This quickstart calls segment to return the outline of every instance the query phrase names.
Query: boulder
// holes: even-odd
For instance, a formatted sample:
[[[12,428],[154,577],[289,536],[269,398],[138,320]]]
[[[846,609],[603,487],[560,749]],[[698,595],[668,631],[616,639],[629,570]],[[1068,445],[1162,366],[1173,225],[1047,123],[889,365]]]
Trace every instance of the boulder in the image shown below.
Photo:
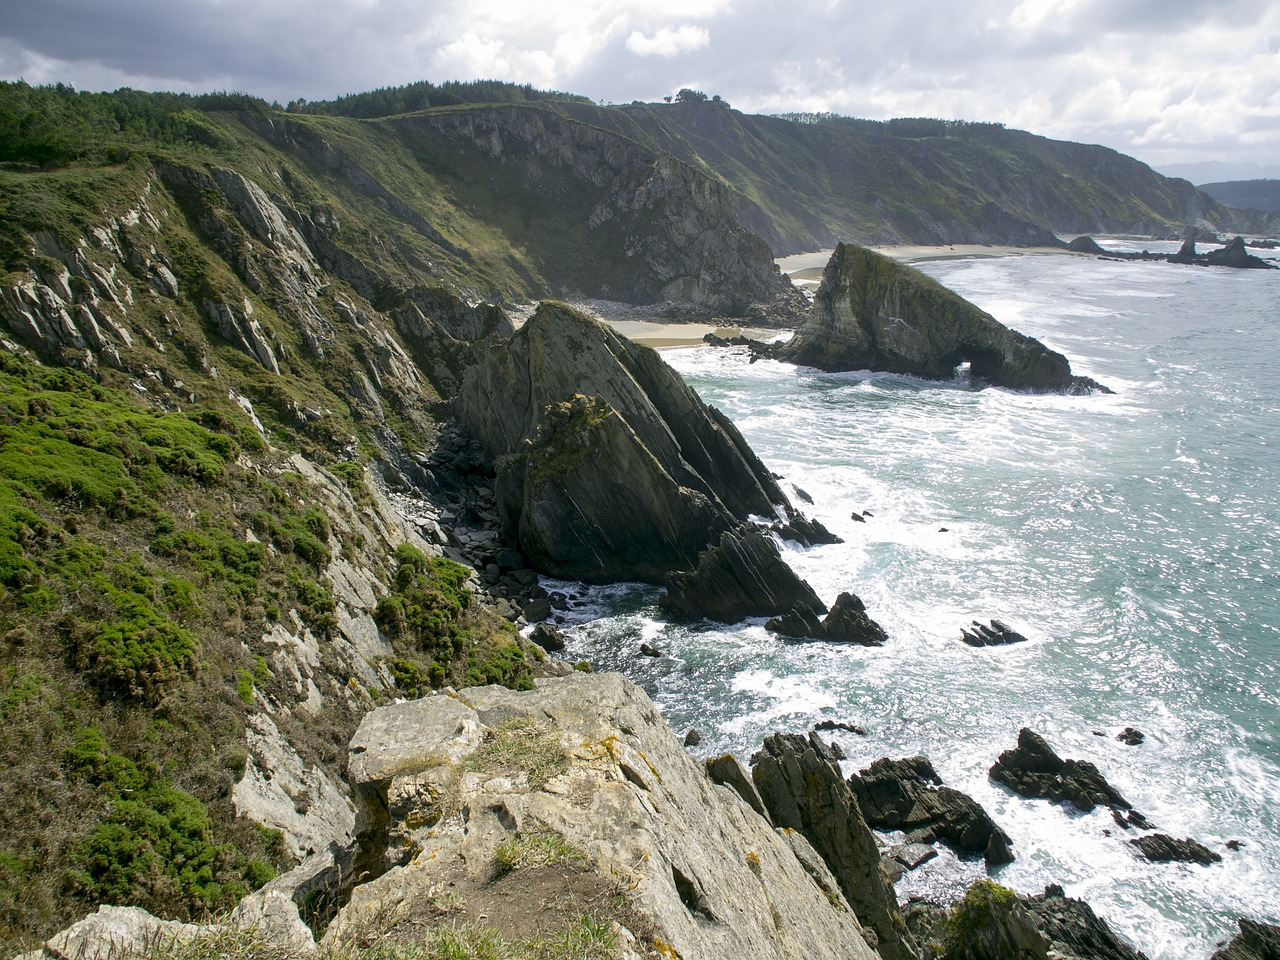
[[[1027,641],[1026,637],[1011,628],[1002,621],[993,618],[987,626],[977,621],[973,621],[970,626],[962,629],[962,641],[968,645],[975,647],[1007,645]]]
[[[1116,739],[1127,745],[1134,746],[1139,745],[1145,741],[1145,735],[1138,729],[1131,727],[1126,727],[1121,733],[1117,735]]]
[[[1280,960],[1280,926],[1241,918],[1238,922],[1239,931],[1227,945],[1213,954],[1210,960]]]
[[[620,924],[622,943],[642,941],[657,954],[687,957],[750,957],[774,960],[873,960],[857,919],[828,869],[805,841],[776,830],[737,794],[716,785],[682,746],[643,691],[618,674],[579,674],[536,681],[536,689],[522,693],[491,685],[380,708],[367,715],[352,742],[349,766],[353,790],[362,801],[361,824],[384,823],[381,831],[362,831],[360,863],[385,865],[359,886],[328,927],[320,948],[341,953],[375,934],[381,947],[419,943],[428,927],[483,924],[508,937],[551,934],[590,911],[600,922]]]
[[[868,824],[873,828],[906,832],[925,831],[948,844],[961,854],[982,854],[989,866],[998,866],[1013,861],[1009,838],[978,803],[963,792],[944,786],[927,757],[917,756],[900,760],[881,759],[849,778],[848,783]]]
[[[548,623],[540,623],[529,633],[529,639],[544,649],[550,652],[559,652],[565,648],[565,642],[562,634]]]
[[[1182,862],[1197,863],[1206,865],[1221,861],[1221,855],[1209,849],[1197,841],[1189,838],[1179,839],[1160,833],[1156,833],[1132,839],[1128,842],[1135,846],[1147,860],[1154,862]]]
[[[1106,388],[1087,378],[1073,376],[1067,358],[1004,326],[988,314],[914,268],[858,245],[840,244],[828,262],[810,312],[792,340],[774,353],[778,359],[830,371],[866,369],[907,374],[938,380],[951,380],[958,365],[968,361],[972,375],[993,385],[1036,392],[1085,393]]]
[[[210,931],[197,925],[159,919],[140,908],[103,905],[94,913],[49,939],[41,950],[30,956],[87,960],[124,960],[128,958],[154,956],[157,950],[208,935]]]
[[[826,748],[816,738],[776,733],[766,737],[762,749],[752,759],[752,778],[776,826],[800,832],[823,858],[861,922],[875,931],[879,944],[878,951],[883,960],[912,960],[916,955],[915,945],[903,933],[903,923],[889,879],[882,866],[876,842],[847,783],[842,779],[838,767],[824,756]]]
[[[1003,752],[989,771],[990,778],[1027,798],[1044,798],[1056,803],[1070,803],[1083,812],[1091,811],[1096,805],[1101,804],[1116,810],[1129,810],[1131,806],[1106,780],[1094,764],[1087,761],[1065,760],[1059,757],[1042,737],[1027,728],[1021,728],[1016,749]]]

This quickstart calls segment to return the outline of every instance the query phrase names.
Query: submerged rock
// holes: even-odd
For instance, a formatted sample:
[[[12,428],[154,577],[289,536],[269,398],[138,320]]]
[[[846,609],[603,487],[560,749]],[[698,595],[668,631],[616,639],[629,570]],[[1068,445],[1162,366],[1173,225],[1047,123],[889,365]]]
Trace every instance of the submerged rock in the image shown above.
[[[1132,806],[1106,780],[1093,763],[1060,758],[1042,737],[1027,728],[1021,728],[1017,748],[1002,753],[989,771],[990,778],[1025,797],[1048,799],[1056,803],[1070,803],[1083,812],[1091,811],[1098,804],[1126,811]]]
[[[1067,359],[1033,339],[1006,328],[988,314],[919,271],[869,249],[850,244],[839,245],[828,262],[809,315],[792,340],[773,354],[779,359],[831,371],[870,369],[949,381],[958,365],[968,361],[972,374],[996,386],[1040,392],[1081,393],[1107,389],[1087,378],[1073,376]]]
[[[900,760],[881,759],[849,778],[848,783],[869,825],[878,829],[901,830],[909,834],[924,832],[945,842],[961,854],[982,854],[990,867],[1012,862],[1014,858],[1008,837],[979,804],[963,792],[944,786],[929,760],[924,755]]]

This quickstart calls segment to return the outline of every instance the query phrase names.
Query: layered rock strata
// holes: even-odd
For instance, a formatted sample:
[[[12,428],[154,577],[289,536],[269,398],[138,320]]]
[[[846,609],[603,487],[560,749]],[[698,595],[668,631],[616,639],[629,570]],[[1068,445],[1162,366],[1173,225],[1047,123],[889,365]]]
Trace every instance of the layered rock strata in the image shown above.
[[[537,569],[594,583],[636,579],[668,586],[667,609],[675,615],[733,621],[749,616],[771,616],[799,607],[819,617],[827,607],[782,560],[777,545],[747,520],[764,517],[789,537],[803,537],[806,544],[835,541],[821,525],[802,518],[730,420],[701,400],[650,348],[639,346],[564,304],[545,302],[518,332],[492,349],[479,350],[464,377],[456,406],[460,418],[475,435],[496,475],[495,488],[505,536]]]
[[[1032,338],[1019,334],[920,271],[866,248],[850,244],[838,245],[827,265],[809,315],[792,340],[773,353],[778,359],[831,372],[864,369],[913,375],[936,380],[951,380],[959,364],[969,363],[971,375],[995,386],[1038,392],[1085,393],[1106,388],[1088,378],[1073,376],[1067,359]]]

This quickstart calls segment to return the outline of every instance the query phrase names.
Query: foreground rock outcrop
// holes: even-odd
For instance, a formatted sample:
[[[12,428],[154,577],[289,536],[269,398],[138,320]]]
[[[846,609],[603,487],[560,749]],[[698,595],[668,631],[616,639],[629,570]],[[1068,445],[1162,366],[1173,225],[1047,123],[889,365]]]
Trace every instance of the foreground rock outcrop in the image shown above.
[[[579,675],[542,682],[527,694],[489,686],[382,708],[367,717],[351,744],[350,773],[360,804],[360,865],[378,877],[360,886],[329,927],[324,943],[337,947],[357,943],[368,919],[375,914],[385,943],[420,937],[419,926],[433,923],[511,925],[523,935],[560,918],[542,904],[549,899],[623,927],[628,956],[840,958],[872,959],[859,923],[823,862],[802,838],[775,830],[734,791],[714,784],[680,744],[642,691],[617,674]],[[438,899],[446,889],[454,897],[442,915]]]
[[[858,245],[839,244],[825,269],[809,315],[792,340],[773,354],[779,359],[831,372],[867,369],[949,381],[958,365],[968,361],[972,375],[996,386],[1039,392],[1087,393],[1106,389],[1091,379],[1072,375],[1067,358],[1004,326],[988,314],[914,268]]]
[[[752,758],[752,779],[775,825],[796,831],[809,841],[834,872],[841,891],[863,922],[877,934],[879,955],[885,960],[913,960],[917,950],[906,930],[890,882],[882,866],[876,842],[849,787],[816,734],[808,738],[797,735],[774,734],[766,738],[762,750]]]

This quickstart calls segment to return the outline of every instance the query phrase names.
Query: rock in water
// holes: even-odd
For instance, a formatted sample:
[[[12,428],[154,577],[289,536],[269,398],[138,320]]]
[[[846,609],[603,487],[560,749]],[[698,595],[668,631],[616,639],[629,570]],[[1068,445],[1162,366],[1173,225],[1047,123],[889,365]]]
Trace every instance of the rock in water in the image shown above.
[[[1273,265],[1248,253],[1243,237],[1237,236],[1218,250],[1212,251],[1205,256],[1204,260],[1209,265],[1249,269],[1274,269]]]
[[[989,772],[990,778],[1025,797],[1048,799],[1056,803],[1070,803],[1083,812],[1089,812],[1099,803],[1118,810],[1129,810],[1131,805],[1106,780],[1092,762],[1061,759],[1042,737],[1027,728],[1021,728],[1017,747],[1001,754]]]
[[[982,854],[990,867],[1013,861],[1009,838],[978,803],[963,792],[944,786],[927,757],[917,756],[896,761],[885,758],[873,762],[870,767],[849,778],[848,783],[869,825],[873,828],[911,832],[927,830],[962,854]]]
[[[878,847],[854,797],[835,764],[824,757],[827,748],[816,738],[774,733],[765,739],[762,750],[752,758],[754,783],[776,826],[800,832],[824,859],[862,924],[874,929],[879,941],[878,951],[883,960],[914,960],[916,948],[904,934],[904,927],[890,883],[882,867]]]
[[[1221,861],[1222,857],[1199,842],[1189,838],[1177,839],[1164,834],[1157,833],[1129,840],[1130,844],[1135,845],[1146,859],[1155,862],[1192,862],[1206,865]]]
[[[888,639],[887,634],[881,626],[867,615],[865,606],[856,595],[843,591],[825,618],[818,620],[818,611],[806,606],[795,607],[779,617],[771,619],[765,624],[767,629],[793,639],[811,639],[842,643],[856,643],[866,646],[880,646]]]
[[[1214,953],[1211,960],[1280,960],[1280,927],[1243,918],[1238,920],[1239,932],[1226,947]]]
[[[841,243],[828,263],[809,315],[792,340],[775,353],[778,359],[831,371],[866,369],[914,375],[937,380],[951,380],[958,365],[967,361],[973,375],[997,386],[1040,392],[1081,393],[1107,389],[1087,378],[1073,376],[1067,359],[1033,339],[1011,330],[955,293],[915,269],[863,247]]]
[[[1027,638],[1011,628],[1001,620],[992,619],[987,626],[977,621],[973,621],[970,627],[962,629],[962,639],[964,643],[973,647],[996,646],[1025,642]]]
[[[1092,237],[1086,235],[1077,237],[1067,244],[1068,251],[1099,255],[1107,253]]]

